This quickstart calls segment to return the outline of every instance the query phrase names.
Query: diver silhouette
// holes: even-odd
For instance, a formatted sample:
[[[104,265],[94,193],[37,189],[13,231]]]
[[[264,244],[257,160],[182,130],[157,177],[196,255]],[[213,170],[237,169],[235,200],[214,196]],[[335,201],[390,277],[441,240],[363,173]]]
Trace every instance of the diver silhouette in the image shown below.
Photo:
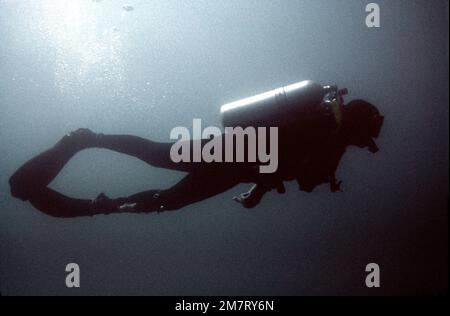
[[[249,191],[233,198],[247,208],[252,208],[259,204],[265,194],[274,189],[280,193],[285,193],[284,181],[297,180],[300,190],[310,192],[318,185],[328,183],[332,192],[340,191],[340,185],[335,176],[335,172],[345,151],[348,146],[367,147],[373,154],[379,150],[373,139],[379,135],[384,119],[375,106],[363,100],[354,100],[345,105],[343,101],[343,95],[347,94],[346,89],[338,90],[336,86],[325,86],[309,81],[282,88],[245,100],[223,112],[223,124],[250,126],[279,126],[279,166],[276,172],[271,174],[258,173],[258,162],[209,163],[205,162],[173,162],[170,156],[170,149],[174,143],[161,143],[129,135],[107,135],[95,133],[88,129],[80,129],[66,135],[51,148],[28,161],[14,173],[9,180],[12,196],[31,203],[37,209],[51,216],[67,218],[100,214],[125,213],[146,213],[177,210],[192,203],[198,202],[226,191],[241,183],[255,183]],[[47,187],[76,153],[89,148],[100,148],[114,151],[135,157],[155,167],[170,169],[189,173],[180,181],[169,189],[144,191],[128,197],[110,198],[103,193],[93,200],[71,198]],[[201,140],[202,146],[207,140]]]

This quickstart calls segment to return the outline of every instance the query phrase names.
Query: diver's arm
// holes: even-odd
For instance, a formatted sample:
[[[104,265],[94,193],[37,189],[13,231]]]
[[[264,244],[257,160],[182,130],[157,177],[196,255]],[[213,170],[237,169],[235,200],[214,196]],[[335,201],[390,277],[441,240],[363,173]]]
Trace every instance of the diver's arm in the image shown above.
[[[328,171],[329,169],[328,177],[328,181],[330,185],[330,189],[332,193],[338,192],[342,192],[341,186],[342,182],[343,181],[338,181],[335,174],[343,155],[344,155],[345,151],[345,146],[340,146],[335,149],[328,162]]]

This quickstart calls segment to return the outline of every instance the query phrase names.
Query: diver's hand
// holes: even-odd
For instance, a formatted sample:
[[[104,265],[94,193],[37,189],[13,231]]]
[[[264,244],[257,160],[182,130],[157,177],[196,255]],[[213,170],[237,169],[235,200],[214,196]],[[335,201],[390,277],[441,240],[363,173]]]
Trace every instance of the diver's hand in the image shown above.
[[[233,200],[239,203],[246,208],[253,208],[260,203],[261,200],[263,196],[268,190],[265,188],[259,185],[254,185],[249,191],[241,194],[237,196],[233,197]]]
[[[255,207],[258,203],[260,201],[257,201],[252,197],[250,192],[247,192],[233,197],[233,200],[239,203],[246,208],[251,208]]]
[[[331,175],[329,180],[330,188],[331,192],[335,193],[336,192],[343,192],[342,188],[341,187],[342,181],[338,181],[335,176],[334,174],[332,175]]]
[[[259,203],[261,199],[261,197],[257,198],[253,195],[247,192],[248,193],[243,193],[238,196],[233,197],[233,200],[241,204],[243,207],[248,209],[256,207]]]
[[[335,182],[330,182],[330,188],[331,192],[335,193],[336,192],[343,192],[343,191],[341,187],[342,181],[333,181]]]
[[[268,183],[264,183],[256,184],[247,192],[241,194],[237,196],[233,197],[233,200],[241,204],[246,208],[253,208],[259,204],[264,194],[272,190],[272,189],[276,189],[278,193],[283,194],[287,191],[286,190],[283,181],[279,180]]]

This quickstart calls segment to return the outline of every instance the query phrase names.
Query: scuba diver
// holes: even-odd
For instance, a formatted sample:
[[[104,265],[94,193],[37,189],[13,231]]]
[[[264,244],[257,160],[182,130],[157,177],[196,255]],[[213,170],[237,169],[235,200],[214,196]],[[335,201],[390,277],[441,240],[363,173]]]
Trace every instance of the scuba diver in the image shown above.
[[[373,139],[379,136],[384,118],[375,106],[363,100],[354,100],[345,105],[342,97],[349,92],[336,86],[326,86],[310,81],[303,81],[298,83],[225,105],[221,109],[223,126],[254,126],[278,127],[279,162],[277,171],[271,174],[257,172],[261,162],[173,162],[170,153],[173,143],[161,143],[129,135],[107,135],[93,132],[88,129],[80,129],[66,135],[52,147],[27,162],[15,172],[9,180],[12,196],[31,203],[37,209],[51,216],[67,218],[100,214],[127,213],[147,213],[177,210],[183,207],[224,192],[241,183],[253,183],[252,189],[233,198],[246,208],[252,208],[259,204],[264,195],[272,189],[285,194],[284,181],[297,180],[300,190],[310,192],[319,185],[328,183],[332,192],[340,191],[341,182],[336,179],[335,172],[347,146],[367,147],[372,154],[379,150]],[[71,198],[47,187],[76,153],[89,148],[107,149],[135,157],[155,167],[187,172],[186,176],[171,188],[150,190],[126,197],[111,198],[102,193],[92,200]],[[199,140],[202,147],[206,140]]]

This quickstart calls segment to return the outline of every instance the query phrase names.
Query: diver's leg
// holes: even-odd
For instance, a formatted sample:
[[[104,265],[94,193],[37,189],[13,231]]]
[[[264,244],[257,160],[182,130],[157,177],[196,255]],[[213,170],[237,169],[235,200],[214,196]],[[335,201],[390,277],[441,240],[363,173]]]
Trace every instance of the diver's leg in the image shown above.
[[[126,202],[124,199],[117,199],[113,200],[108,198],[104,193],[100,194],[95,200],[77,199],[66,196],[48,188],[44,188],[37,193],[29,197],[29,201],[33,206],[42,212],[53,217],[66,218],[70,218],[96,215],[101,214],[107,215],[108,214],[115,213],[119,210],[119,206]]]
[[[219,169],[202,168],[185,176],[182,180],[172,187],[165,190],[153,190],[139,193],[121,200],[125,201],[123,210],[133,212],[143,212],[141,213],[168,211],[176,210],[188,205],[201,201],[226,191],[230,189],[241,182],[241,176],[237,168],[224,167]],[[131,208],[126,207],[132,204]]]
[[[177,210],[188,205],[208,198],[221,193],[230,189],[241,182],[240,174],[230,168],[226,168],[229,170],[209,170],[205,169],[201,169],[189,174],[174,186],[166,190],[152,190],[139,193],[125,198],[111,199],[101,193],[95,200],[89,200],[77,199],[68,197],[48,188],[42,188],[36,191],[28,198],[31,204],[42,212],[53,217],[66,218],[89,216],[100,214],[125,213],[145,213]]]
[[[29,201],[33,206],[42,212],[53,217],[68,218],[86,216],[93,216],[93,200],[86,200],[70,198],[48,188],[45,188],[29,197]]]
[[[173,144],[167,143],[158,143],[135,136],[121,135],[109,135],[97,134],[87,129],[80,129],[63,137],[56,145],[35,157],[27,162],[14,173],[9,180],[12,195],[25,201],[29,199],[29,196],[36,194],[37,191],[42,191],[53,180],[72,157],[81,150],[89,148],[102,148],[109,149],[139,158],[152,165],[177,170],[189,172],[195,168],[195,164],[185,163],[174,163],[170,158],[170,149]]]
[[[32,205],[41,211],[53,217],[68,218],[87,216],[91,216],[99,214],[126,213],[146,213],[178,210],[183,207],[203,200],[226,191],[238,184],[247,180],[242,176],[246,172],[238,168],[228,167],[218,168],[213,168],[203,168],[189,174],[171,188],[164,190],[152,190],[143,192],[124,198],[111,199],[102,193],[94,200],[87,200],[71,198],[47,188],[42,188],[29,198]]]
[[[136,136],[128,135],[110,135],[98,134],[96,147],[111,150],[135,157],[151,165],[156,167],[188,172],[192,171],[199,166],[194,163],[188,163],[184,162],[174,163],[170,156],[170,150],[173,144],[174,143],[164,143],[156,142]]]
[[[86,129],[80,129],[63,137],[56,145],[35,157],[27,162],[14,173],[9,180],[11,190],[11,194],[15,197],[27,201],[32,195],[40,194],[47,185],[53,180],[72,157],[79,151],[90,147],[95,144],[96,134]]]
[[[152,190],[139,193],[125,198],[111,199],[101,193],[95,200],[89,200],[77,199],[68,197],[48,188],[42,188],[29,197],[29,201],[35,208],[48,215],[60,218],[70,218],[96,215],[101,214],[124,213],[144,213],[168,211],[172,211],[219,194],[230,189],[241,182],[239,173],[233,170],[226,168],[230,170],[211,170],[201,169],[189,174],[174,186],[166,190]]]

